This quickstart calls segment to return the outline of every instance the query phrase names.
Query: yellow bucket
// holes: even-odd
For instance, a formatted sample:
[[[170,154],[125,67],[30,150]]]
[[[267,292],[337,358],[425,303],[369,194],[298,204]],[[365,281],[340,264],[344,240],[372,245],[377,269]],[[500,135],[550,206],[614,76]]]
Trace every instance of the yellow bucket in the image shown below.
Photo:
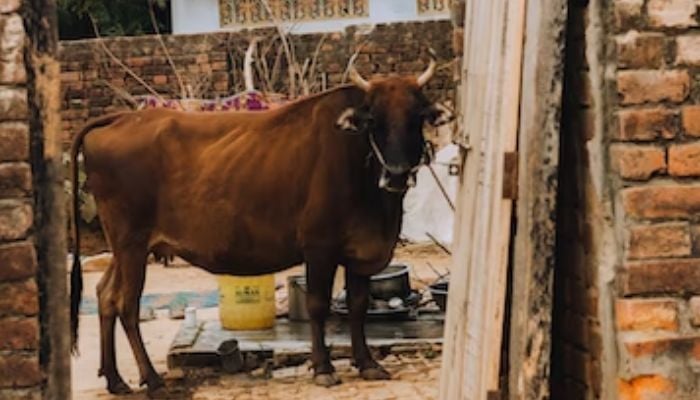
[[[221,324],[223,328],[233,330],[254,330],[270,328],[274,326],[276,313],[275,300],[275,284],[274,273],[269,275],[245,277],[225,275],[218,276],[220,297],[219,306]]]

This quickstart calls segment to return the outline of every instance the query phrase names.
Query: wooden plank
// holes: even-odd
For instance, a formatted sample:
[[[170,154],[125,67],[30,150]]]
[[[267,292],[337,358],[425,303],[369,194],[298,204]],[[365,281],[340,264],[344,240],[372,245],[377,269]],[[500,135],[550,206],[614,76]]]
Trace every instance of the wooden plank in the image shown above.
[[[464,130],[468,137],[470,149],[463,168],[455,230],[456,251],[451,275],[440,391],[440,399],[463,399],[486,400],[489,391],[498,391],[500,360],[512,200],[503,197],[504,153],[515,151],[518,123],[525,0],[500,1],[490,2],[468,2],[465,17],[465,34],[461,115]]]
[[[566,19],[567,0],[529,0],[527,9],[525,50],[523,62],[523,82],[521,102],[519,150],[519,188],[517,210],[517,226],[513,267],[513,301],[511,311],[508,394],[510,399],[525,399],[532,400],[549,398],[549,379],[552,285],[554,263],[555,217],[558,165],[559,131],[563,69],[564,28]]]

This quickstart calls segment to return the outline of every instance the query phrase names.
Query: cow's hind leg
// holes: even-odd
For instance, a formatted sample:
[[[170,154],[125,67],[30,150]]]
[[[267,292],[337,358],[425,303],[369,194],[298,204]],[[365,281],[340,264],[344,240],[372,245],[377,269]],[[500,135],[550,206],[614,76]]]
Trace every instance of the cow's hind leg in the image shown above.
[[[115,273],[116,269],[114,261],[113,261],[105,272],[97,286],[98,310],[100,321],[100,339],[101,363],[98,375],[106,377],[107,383],[107,390],[113,394],[127,394],[132,392],[119,373],[116,365],[115,348],[115,326],[117,315],[116,305],[114,301],[114,295]]]
[[[325,345],[325,322],[330,312],[330,301],[333,282],[337,265],[334,261],[322,256],[315,255],[307,258],[307,292],[306,299],[312,334],[312,345],[311,360],[314,371],[314,381],[317,385],[327,387],[339,384],[340,380],[335,374],[335,370],[331,362],[329,352]]]
[[[118,252],[115,249],[115,255],[120,268],[119,270],[121,281],[118,292],[117,307],[119,317],[130,344],[140,372],[140,383],[147,385],[149,394],[155,394],[163,385],[163,380],[156,372],[145,349],[139,326],[139,320],[140,300],[145,281],[147,253],[146,246],[130,246]]]
[[[357,275],[352,273],[352,268],[346,267],[345,271],[346,281],[346,285],[348,292],[346,297],[348,304],[351,329],[351,340],[354,364],[359,369],[361,377],[366,380],[381,380],[390,379],[390,374],[374,360],[367,345],[365,331],[365,325],[366,315],[369,303],[369,287],[370,277]]]

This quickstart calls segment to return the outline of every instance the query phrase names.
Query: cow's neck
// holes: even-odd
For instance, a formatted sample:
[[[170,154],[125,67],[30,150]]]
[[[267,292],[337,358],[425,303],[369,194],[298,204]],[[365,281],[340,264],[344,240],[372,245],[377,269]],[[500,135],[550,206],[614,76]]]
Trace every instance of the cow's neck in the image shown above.
[[[365,196],[366,202],[365,207],[375,210],[375,219],[382,222],[382,230],[386,238],[394,240],[398,239],[401,227],[403,214],[403,205],[404,193],[399,193],[389,192],[378,187],[380,167],[376,164],[366,169],[366,173],[364,187],[369,196]]]

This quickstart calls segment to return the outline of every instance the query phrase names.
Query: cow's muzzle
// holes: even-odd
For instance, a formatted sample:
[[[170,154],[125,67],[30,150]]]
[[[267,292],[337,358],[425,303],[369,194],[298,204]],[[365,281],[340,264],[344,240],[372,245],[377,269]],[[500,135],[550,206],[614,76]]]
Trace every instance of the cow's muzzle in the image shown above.
[[[397,166],[388,164],[376,143],[372,134],[370,133],[369,138],[373,153],[381,166],[381,170],[378,181],[378,187],[389,192],[396,193],[401,193],[405,192],[410,188],[415,187],[417,183],[416,175],[421,166],[430,164],[434,154],[433,145],[426,141],[421,161],[417,166],[399,165]]]
[[[387,168],[382,168],[379,178],[378,187],[389,192],[400,193],[407,191],[408,189],[416,186],[416,180],[417,168],[411,170],[407,172],[397,174],[391,173]]]

